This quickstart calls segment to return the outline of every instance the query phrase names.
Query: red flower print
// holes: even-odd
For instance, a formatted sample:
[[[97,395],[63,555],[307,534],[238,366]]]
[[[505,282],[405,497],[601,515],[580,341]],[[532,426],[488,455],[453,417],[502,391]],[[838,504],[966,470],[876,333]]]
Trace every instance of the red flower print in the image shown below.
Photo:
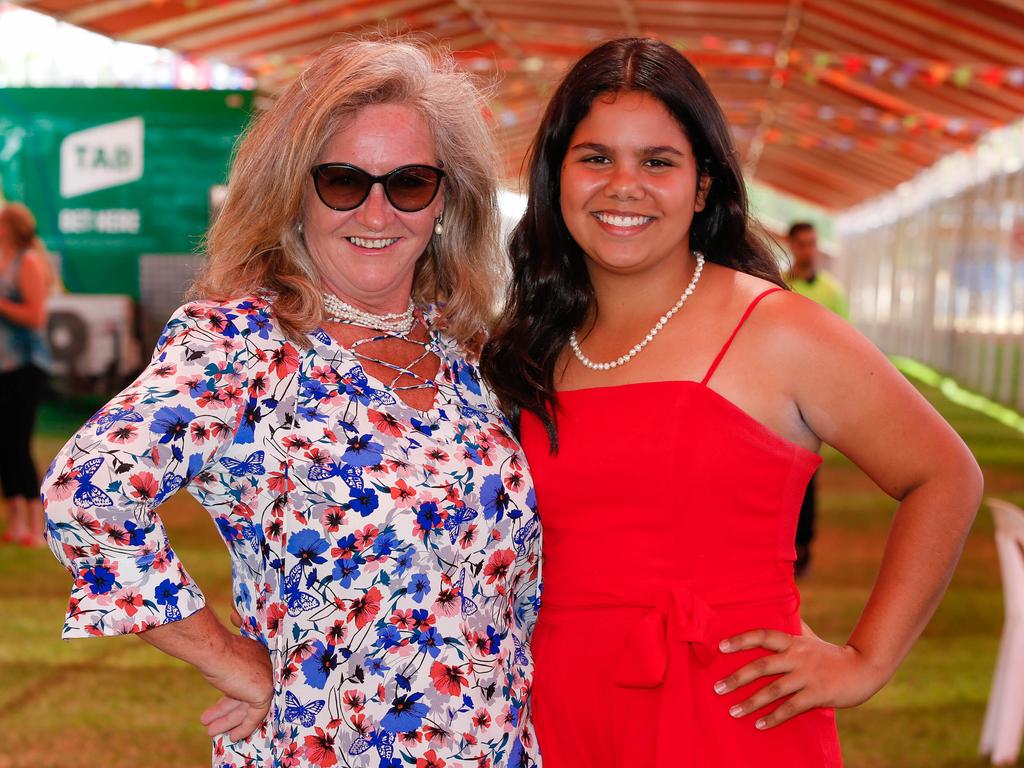
[[[382,598],[380,591],[375,587],[371,587],[365,595],[359,598],[353,599],[348,614],[348,620],[353,621],[358,629],[362,629],[367,624],[375,618],[379,612]]]
[[[456,590],[448,589],[441,589],[432,607],[439,614],[450,617],[456,615],[461,609],[461,602]]]
[[[446,665],[439,661],[435,661],[431,667],[430,674],[435,687],[440,692],[452,696],[461,695],[462,687],[469,684],[459,665]]]
[[[271,359],[270,370],[279,378],[285,378],[296,370],[298,366],[298,354],[296,348],[291,344],[287,342],[271,354]]]
[[[401,437],[406,430],[406,427],[392,415],[372,409],[367,409],[367,416],[376,429],[381,433],[395,437]]]
[[[426,457],[434,462],[443,463],[447,462],[449,459],[449,455],[442,449],[435,447],[426,451]]]
[[[249,393],[251,397],[258,397],[266,393],[268,387],[267,372],[259,372],[250,377],[249,382]]]
[[[473,723],[479,728],[486,729],[490,727],[491,723],[491,716],[488,710],[482,708],[477,710],[472,719]]]
[[[337,533],[341,527],[346,523],[346,516],[345,511],[339,506],[333,505],[325,508],[319,519],[322,526],[331,533]]]
[[[59,474],[55,480],[50,483],[49,490],[47,496],[49,500],[58,501],[63,501],[71,497],[71,496],[78,487],[79,483],[76,477],[77,472],[67,471]]]
[[[416,768],[445,768],[446,764],[446,761],[437,756],[433,749],[424,753],[423,757],[417,759],[416,764]]]
[[[301,763],[302,751],[297,742],[293,741],[286,747],[281,756],[281,764],[282,768],[297,768]]]
[[[281,629],[283,619],[287,612],[286,604],[282,603],[273,603],[268,606],[266,614],[266,625],[269,637],[275,637]]]
[[[300,435],[287,435],[282,440],[282,445],[288,452],[294,452],[307,449],[312,445],[308,437]]]
[[[506,428],[502,425],[498,424],[494,424],[489,427],[488,431],[491,437],[500,445],[504,448],[510,451],[519,451],[519,446]]]
[[[361,712],[365,706],[366,700],[365,694],[360,691],[354,689],[350,689],[345,692],[343,696],[343,706],[356,712]]]
[[[367,718],[365,714],[353,714],[350,718],[350,722],[353,729],[357,735],[365,737],[371,731],[371,724],[367,722]]]
[[[510,549],[502,549],[492,553],[484,570],[484,573],[487,577],[487,583],[492,584],[497,580],[503,581],[507,578],[509,571],[509,567],[515,562],[515,552]]]
[[[316,727],[314,735],[305,736],[305,752],[310,763],[325,768],[337,764],[337,758],[334,747],[334,737],[329,735],[321,727]]]
[[[516,492],[524,488],[524,478],[522,473],[518,471],[514,471],[506,474],[503,478],[504,485],[511,491]]]
[[[130,588],[124,588],[118,594],[115,604],[129,616],[134,616],[137,611],[143,607],[143,597],[137,590]]]
[[[229,385],[220,390],[220,400],[226,405],[231,407],[238,406],[245,400],[245,394],[240,387],[233,385]]]
[[[379,529],[372,524],[368,524],[362,530],[355,532],[355,543],[359,549],[364,549],[371,546],[379,534]]]
[[[159,490],[159,484],[151,472],[137,472],[129,478],[129,482],[135,490],[130,494],[135,498],[148,501],[155,498]]]
[[[111,442],[121,444],[128,443],[134,439],[138,431],[136,426],[132,424],[120,425],[108,432],[107,439]]]
[[[396,483],[390,490],[392,498],[398,501],[403,506],[407,506],[412,503],[412,499],[416,496],[416,492],[415,488],[409,486],[403,479],[399,479]]]
[[[432,743],[436,742],[441,746],[448,744],[453,736],[441,726],[428,723],[423,727],[423,731],[428,741]]]
[[[192,439],[196,444],[201,445],[210,437],[210,431],[207,425],[197,421],[193,421],[190,425],[190,435]]]
[[[269,489],[276,493],[287,493],[296,489],[296,484],[291,480],[286,471],[275,471],[268,474],[267,485]]]
[[[326,637],[329,643],[335,645],[339,645],[343,643],[347,635],[347,628],[341,619],[335,621],[331,627],[327,630]]]
[[[413,618],[411,609],[404,610],[398,609],[391,615],[390,622],[398,628],[406,630],[411,630],[415,623]]]

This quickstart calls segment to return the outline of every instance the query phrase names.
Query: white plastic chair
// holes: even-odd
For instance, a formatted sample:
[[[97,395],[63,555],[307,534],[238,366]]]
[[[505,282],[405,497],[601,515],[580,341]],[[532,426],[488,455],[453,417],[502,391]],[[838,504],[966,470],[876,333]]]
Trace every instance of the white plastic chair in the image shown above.
[[[1008,502],[989,498],[987,502],[995,521],[995,534],[1003,584],[1005,608],[1005,619],[994,677],[984,722],[980,746],[981,755],[990,755],[992,764],[1003,765],[1015,763],[1020,752],[1024,725],[1024,510]]]

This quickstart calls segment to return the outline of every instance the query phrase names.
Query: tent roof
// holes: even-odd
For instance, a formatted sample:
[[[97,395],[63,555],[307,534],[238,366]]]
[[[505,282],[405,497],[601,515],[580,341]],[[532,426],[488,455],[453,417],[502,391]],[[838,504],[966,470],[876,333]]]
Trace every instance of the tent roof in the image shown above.
[[[682,49],[704,73],[732,123],[738,147],[751,178],[830,209],[842,209],[889,190],[949,152],[971,145],[982,132],[1024,116],[1024,0],[743,0],[739,2],[675,0],[473,0],[18,0],[19,4],[118,39],[169,48],[181,53],[219,59],[255,73],[261,91],[272,95],[297,74],[312,55],[339,34],[385,30],[415,32],[445,42],[471,71],[501,76],[491,108],[512,176],[517,174],[550,87],[575,59],[603,39],[626,35],[656,36]]]

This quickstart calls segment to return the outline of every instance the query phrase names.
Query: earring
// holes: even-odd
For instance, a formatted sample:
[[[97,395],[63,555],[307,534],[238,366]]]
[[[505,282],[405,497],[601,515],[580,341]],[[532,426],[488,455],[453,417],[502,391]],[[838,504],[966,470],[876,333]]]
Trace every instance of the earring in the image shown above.
[[[301,221],[297,223],[297,232],[300,237],[303,236],[304,230],[303,224]]]
[[[439,216],[435,221],[434,230],[434,234],[438,236],[443,235],[443,216]]]

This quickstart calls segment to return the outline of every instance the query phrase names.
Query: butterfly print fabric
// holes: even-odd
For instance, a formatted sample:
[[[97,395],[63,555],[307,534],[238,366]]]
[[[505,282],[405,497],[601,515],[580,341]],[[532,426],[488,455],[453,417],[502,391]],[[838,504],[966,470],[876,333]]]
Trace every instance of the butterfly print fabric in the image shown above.
[[[541,537],[530,476],[521,451],[466,352],[447,334],[437,307],[418,310],[440,362],[434,408],[422,412],[405,405],[390,388],[368,377],[355,357],[319,329],[310,334],[308,350],[293,344],[277,329],[267,300],[253,297],[227,303],[199,302],[184,306],[169,320],[150,364],[137,380],[86,423],[56,457],[43,485],[48,541],[75,581],[62,635],[68,638],[135,633],[189,616],[204,605],[204,596],[175,554],[156,509],[166,497],[185,487],[210,514],[231,556],[234,604],[243,618],[243,633],[267,646],[275,672],[275,699],[265,724],[245,741],[213,740],[213,764],[216,768],[338,766],[441,768],[531,766],[539,762],[528,707],[533,670],[528,642],[539,606]]]

